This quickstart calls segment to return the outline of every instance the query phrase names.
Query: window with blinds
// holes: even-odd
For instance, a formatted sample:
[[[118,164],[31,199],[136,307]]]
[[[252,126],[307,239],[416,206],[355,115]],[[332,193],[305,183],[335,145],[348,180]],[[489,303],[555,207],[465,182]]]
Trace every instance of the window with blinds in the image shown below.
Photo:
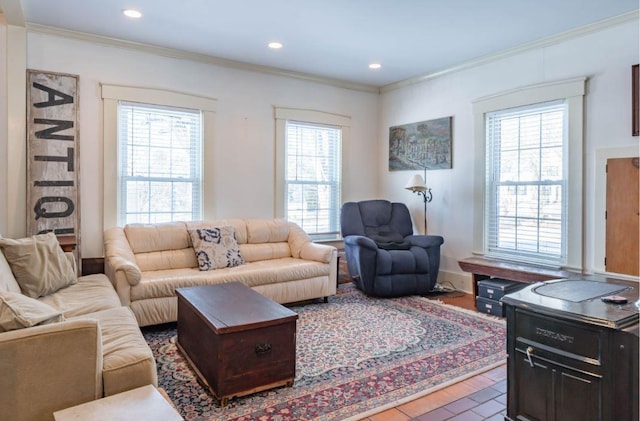
[[[486,117],[487,156],[485,238],[487,255],[517,261],[558,266],[566,263],[567,187],[566,154],[567,147],[566,106],[563,100],[488,113]]]
[[[285,218],[297,224],[314,239],[336,239],[339,235],[339,224],[341,173],[341,142],[342,132],[341,127],[294,121],[286,121],[285,133]]]
[[[200,110],[191,110],[120,101],[118,107],[119,177],[119,220],[121,224],[134,223],[152,223],[182,220],[199,220],[201,215],[201,184],[202,114]]]

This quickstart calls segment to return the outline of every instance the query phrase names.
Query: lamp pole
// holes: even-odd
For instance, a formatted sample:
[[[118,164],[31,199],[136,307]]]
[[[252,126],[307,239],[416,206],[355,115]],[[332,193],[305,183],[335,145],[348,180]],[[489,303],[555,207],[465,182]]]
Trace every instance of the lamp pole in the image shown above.
[[[405,188],[423,197],[424,207],[424,234],[427,235],[427,218],[426,214],[427,208],[427,203],[432,202],[432,194],[431,189],[425,185],[426,175],[426,167],[424,167],[424,177],[422,178],[418,175],[414,175],[410,180]]]
[[[419,191],[418,193],[422,195],[424,200],[424,234],[427,235],[427,218],[426,214],[427,210],[427,203],[431,202],[432,200],[432,195],[431,190],[432,189],[428,188],[424,191]]]

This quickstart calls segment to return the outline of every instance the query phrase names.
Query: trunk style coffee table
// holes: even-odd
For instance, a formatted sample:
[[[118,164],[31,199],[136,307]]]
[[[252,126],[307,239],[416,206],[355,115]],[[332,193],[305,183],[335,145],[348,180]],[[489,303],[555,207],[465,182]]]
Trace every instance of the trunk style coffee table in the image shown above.
[[[296,313],[265,297],[239,282],[175,289],[178,299],[177,346],[222,407],[227,405],[229,398],[241,396],[276,387],[293,385],[295,374],[296,321],[298,317]]]

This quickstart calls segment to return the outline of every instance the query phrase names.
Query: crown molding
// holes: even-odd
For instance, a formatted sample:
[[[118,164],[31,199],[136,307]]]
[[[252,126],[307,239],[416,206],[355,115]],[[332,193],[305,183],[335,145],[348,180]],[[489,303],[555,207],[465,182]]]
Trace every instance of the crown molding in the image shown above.
[[[522,45],[495,53],[485,55],[442,70],[431,73],[418,76],[383,86],[380,89],[380,93],[384,93],[388,92],[456,72],[508,57],[538,48],[550,46],[558,43],[576,38],[588,34],[610,28],[630,22],[639,20],[639,9],[590,24]]]
[[[374,93],[379,93],[379,88],[373,85],[356,83],[338,79],[328,78],[300,72],[291,71],[273,67],[253,64],[221,58],[204,54],[190,52],[181,50],[125,40],[69,30],[27,22],[26,26],[27,32],[39,33],[101,44],[115,47],[133,50],[166,57],[203,63],[218,66],[285,77],[323,84],[345,89]]]

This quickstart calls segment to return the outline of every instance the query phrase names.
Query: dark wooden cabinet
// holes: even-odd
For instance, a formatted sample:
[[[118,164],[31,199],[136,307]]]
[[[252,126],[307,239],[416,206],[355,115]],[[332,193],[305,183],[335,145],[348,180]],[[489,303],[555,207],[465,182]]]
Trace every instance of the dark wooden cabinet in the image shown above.
[[[637,288],[625,290],[631,301],[623,307],[602,303],[599,298],[576,301],[569,301],[536,294],[536,286],[530,286],[521,291],[503,297],[507,313],[508,386],[507,399],[507,419],[514,420],[583,421],[638,420],[638,332],[637,311],[631,298],[637,297]],[[600,310],[603,318],[596,316]]]
[[[225,406],[230,398],[282,386],[292,386],[295,376],[296,326],[298,314],[270,300],[241,283],[233,282],[220,284],[176,289],[178,300],[177,345],[203,382],[220,402],[221,406]]]

